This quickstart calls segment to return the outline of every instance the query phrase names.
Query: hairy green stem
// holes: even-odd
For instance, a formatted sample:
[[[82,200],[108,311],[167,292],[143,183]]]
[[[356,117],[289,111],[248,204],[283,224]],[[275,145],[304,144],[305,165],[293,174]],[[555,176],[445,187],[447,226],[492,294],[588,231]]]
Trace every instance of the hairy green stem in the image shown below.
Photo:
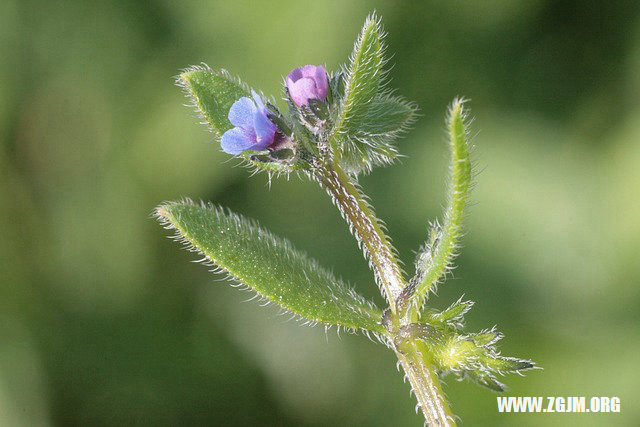
[[[395,338],[401,325],[399,318],[395,316],[396,302],[405,284],[392,247],[368,203],[358,187],[340,167],[327,154],[316,159],[314,165],[314,174],[330,194],[361,245],[384,295],[388,301],[391,313],[390,322],[386,326],[391,339]],[[418,340],[410,339],[394,343],[395,351],[410,383],[428,425],[435,426],[454,426],[453,417],[436,374],[432,367],[424,344]]]
[[[417,340],[409,340],[396,346],[396,354],[401,364],[412,387],[415,396],[429,426],[455,426],[454,416],[444,395],[440,382],[429,361],[428,354],[423,347],[425,344]]]
[[[372,209],[357,186],[340,167],[337,163],[333,162],[327,154],[317,159],[314,165],[315,176],[324,186],[347,222],[352,232],[356,237],[375,274],[376,280],[393,311],[395,311],[395,301],[405,285],[395,254],[394,250],[382,229]]]

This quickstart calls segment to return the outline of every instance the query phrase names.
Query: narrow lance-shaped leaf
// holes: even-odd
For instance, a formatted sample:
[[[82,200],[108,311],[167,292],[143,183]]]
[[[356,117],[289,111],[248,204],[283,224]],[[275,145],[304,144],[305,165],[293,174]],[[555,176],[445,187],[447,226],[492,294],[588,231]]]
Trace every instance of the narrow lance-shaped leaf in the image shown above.
[[[518,358],[501,356],[495,347],[495,342],[503,336],[493,329],[478,334],[464,335],[456,335],[448,339],[442,348],[436,348],[431,356],[435,364],[443,374],[452,372],[461,379],[465,377],[479,384],[498,392],[505,391],[505,385],[496,380],[496,375],[502,375],[512,372],[520,372],[538,368],[532,361]]]
[[[370,169],[373,163],[389,163],[396,155],[395,150],[390,147],[380,145],[380,140],[363,140],[363,128],[372,122],[368,114],[379,93],[383,80],[383,55],[382,32],[379,21],[375,15],[371,15],[366,20],[363,29],[354,46],[349,65],[341,74],[341,88],[339,96],[340,100],[333,121],[334,125],[330,133],[329,141],[337,158],[347,172],[354,174],[364,169]]]
[[[421,320],[431,324],[441,326],[448,325],[455,328],[462,329],[464,322],[464,315],[471,309],[474,304],[474,301],[462,301],[462,297],[455,302],[443,311],[438,311],[433,309],[427,308],[421,313]]]
[[[192,250],[202,253],[205,258],[236,281],[250,288],[263,298],[280,306],[286,310],[311,322],[318,322],[354,330],[359,329],[384,334],[384,329],[380,323],[383,312],[305,255],[294,249],[288,241],[276,237],[246,219],[213,206],[199,206],[187,201],[163,204],[156,209],[156,213],[161,222],[177,230],[177,234]]]
[[[448,193],[448,201],[442,225],[436,224],[431,228],[428,241],[418,255],[416,263],[416,274],[410,283],[403,291],[403,295],[399,299],[398,304],[403,310],[411,301],[416,309],[420,307],[434,285],[452,266],[452,260],[456,256],[459,243],[462,233],[462,221],[468,199],[471,177],[470,147],[467,139],[466,116],[462,99],[456,99],[450,107],[447,126],[451,153],[451,160]]]
[[[385,83],[384,34],[378,18],[371,14],[367,19],[352,52],[349,65],[340,75],[340,81],[331,86],[340,100],[333,121],[334,125],[330,133],[330,142],[342,167],[351,174],[356,174],[362,171],[369,171],[373,166],[391,163],[397,156],[397,150],[391,143],[405,131],[415,119],[416,106],[412,103],[405,101],[400,97],[391,95],[382,89]]]
[[[347,71],[343,74],[344,82],[344,93],[333,131],[334,136],[349,132],[350,127],[355,125],[357,121],[365,115],[369,108],[371,101],[377,96],[382,80],[383,53],[382,36],[379,20],[375,15],[371,15],[366,20],[361,33],[354,47],[350,60],[350,65]]]

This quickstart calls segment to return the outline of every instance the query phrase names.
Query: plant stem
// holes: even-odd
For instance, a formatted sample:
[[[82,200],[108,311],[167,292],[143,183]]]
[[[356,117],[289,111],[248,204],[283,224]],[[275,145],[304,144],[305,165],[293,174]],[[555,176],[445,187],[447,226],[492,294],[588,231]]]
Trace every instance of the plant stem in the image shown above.
[[[322,183],[347,222],[351,231],[356,237],[375,274],[376,280],[380,287],[383,294],[388,301],[392,311],[395,312],[395,302],[404,285],[404,281],[392,246],[383,231],[372,209],[357,186],[340,167],[337,163],[331,161],[328,155],[322,156],[314,164],[315,177]]]
[[[402,366],[411,385],[419,405],[429,426],[455,426],[454,418],[450,408],[442,390],[439,380],[432,368],[428,358],[423,348],[424,344],[416,340],[410,340],[396,346],[396,354]]]
[[[382,292],[389,304],[392,319],[387,328],[392,341],[402,322],[395,314],[397,299],[405,285],[394,251],[365,197],[358,187],[331,157],[327,152],[322,153],[316,157],[313,166],[313,174],[325,188],[349,225],[351,231],[356,237],[370,263]],[[394,344],[395,351],[415,394],[428,426],[451,426],[455,425],[453,416],[447,402],[436,374],[431,366],[424,343],[413,339],[409,339]]]

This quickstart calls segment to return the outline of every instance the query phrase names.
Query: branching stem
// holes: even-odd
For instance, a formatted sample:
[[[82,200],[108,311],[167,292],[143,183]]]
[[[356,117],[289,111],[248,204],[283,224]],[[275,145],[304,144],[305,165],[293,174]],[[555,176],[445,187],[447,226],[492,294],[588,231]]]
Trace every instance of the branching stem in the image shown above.
[[[314,161],[314,174],[330,195],[362,247],[365,256],[369,261],[382,292],[388,301],[391,314],[387,327],[390,337],[395,337],[403,322],[395,314],[397,300],[405,285],[393,248],[364,196],[358,187],[331,157],[328,153],[324,152]],[[415,394],[428,425],[433,426],[455,426],[453,417],[437,376],[431,365],[430,359],[422,342],[413,338],[394,344],[395,351]]]

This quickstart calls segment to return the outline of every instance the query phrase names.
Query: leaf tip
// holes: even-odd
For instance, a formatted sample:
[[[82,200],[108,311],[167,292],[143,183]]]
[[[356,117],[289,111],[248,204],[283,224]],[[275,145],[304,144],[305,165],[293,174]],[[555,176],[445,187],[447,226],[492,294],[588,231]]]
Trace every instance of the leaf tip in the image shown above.
[[[163,225],[169,226],[176,225],[176,219],[175,210],[181,206],[184,207],[193,206],[196,204],[189,198],[184,198],[184,199],[177,201],[164,202],[155,208],[152,215],[155,218]]]
[[[367,28],[373,27],[378,33],[382,32],[382,23],[381,16],[374,10],[368,14],[365,20],[363,27],[363,32],[365,32]]]
[[[157,207],[154,212],[154,217],[155,217],[160,220],[162,220],[169,221],[171,216],[169,211],[169,207],[166,203]]]
[[[454,121],[459,119],[464,122],[466,121],[467,113],[465,105],[469,100],[463,97],[456,97],[451,103],[449,107],[448,112],[447,119],[448,123],[452,123]]]

